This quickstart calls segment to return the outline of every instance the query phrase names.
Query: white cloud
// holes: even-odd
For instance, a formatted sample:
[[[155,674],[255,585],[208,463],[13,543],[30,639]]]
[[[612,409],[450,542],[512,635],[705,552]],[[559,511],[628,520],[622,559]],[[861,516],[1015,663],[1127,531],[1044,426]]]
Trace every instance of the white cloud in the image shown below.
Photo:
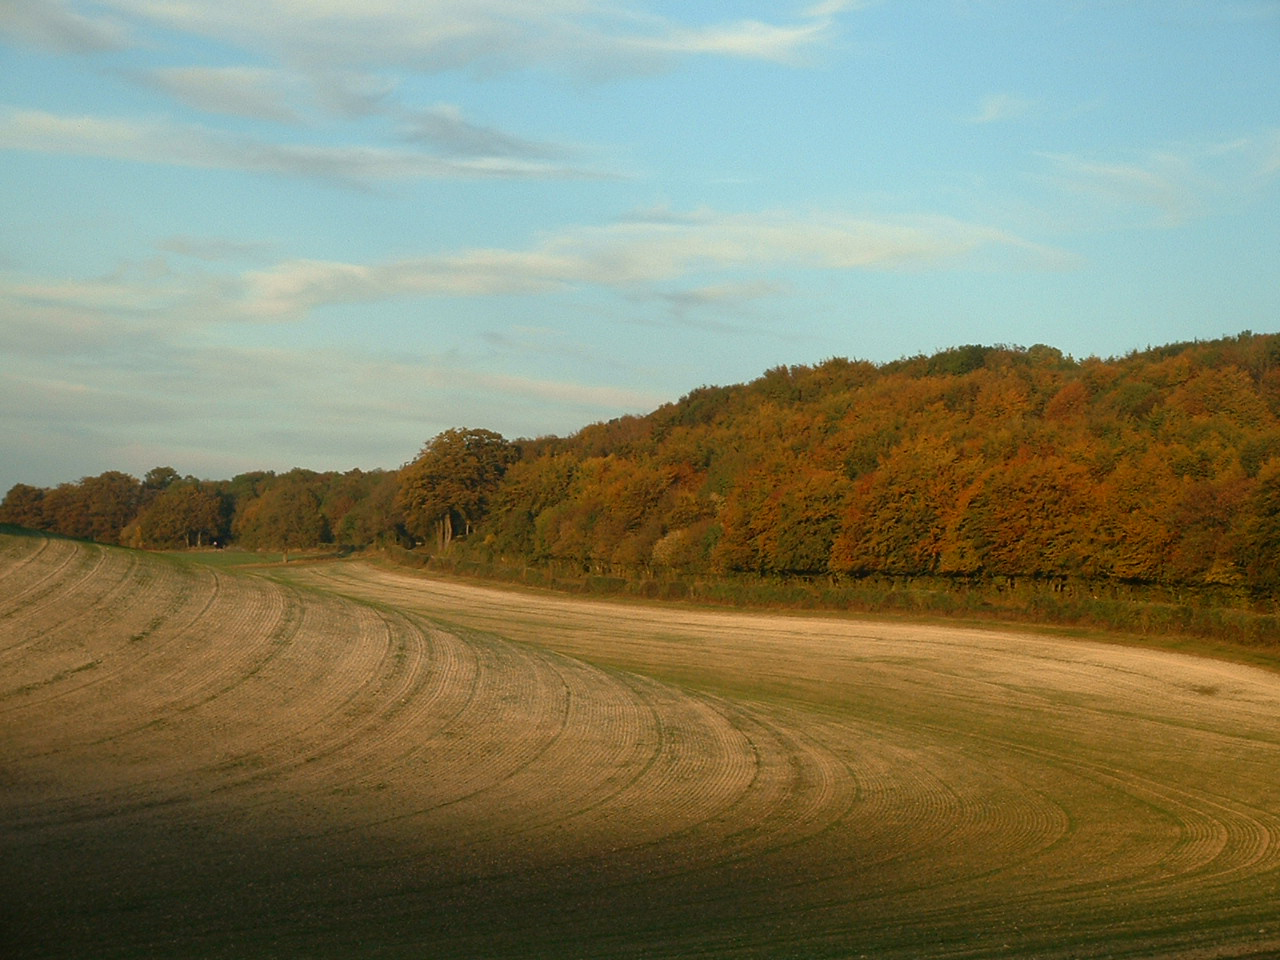
[[[873,4],[877,0],[823,0],[806,8],[804,16],[818,19],[832,17],[838,14],[852,10],[863,9]]]
[[[293,81],[291,74],[275,69],[240,67],[186,67],[154,69],[142,75],[143,81],[190,106],[203,111],[287,123],[296,123],[300,118],[298,113],[289,103]]]
[[[416,111],[403,111],[404,120],[402,135],[404,139],[428,144],[447,156],[469,156],[551,158],[564,155],[567,151],[562,147],[519,137],[494,128],[474,123],[464,117],[460,108],[450,104],[439,104],[428,109]]]
[[[781,62],[794,62],[801,53],[829,35],[833,24],[829,18],[819,18],[796,25],[782,26],[755,21],[748,21],[694,28],[686,27],[673,27],[659,36],[633,41],[638,48],[688,54],[717,54],[735,57]]]
[[[0,5],[0,31],[26,42],[58,51],[83,54],[123,48],[129,43],[128,32],[119,20],[108,16],[77,13],[66,0],[5,0]]]
[[[0,276],[0,303],[13,317],[112,318],[138,323],[203,324],[233,321],[272,322],[301,320],[317,307],[408,298],[538,295],[589,288],[611,290],[630,298],[662,300],[683,311],[774,296],[789,288],[788,270],[844,271],[940,268],[1010,256],[1034,266],[1060,266],[1057,252],[994,228],[941,218],[888,221],[814,214],[726,214],[705,210],[684,214],[661,209],[604,225],[570,227],[542,236],[526,249],[475,248],[429,256],[368,263],[292,259],[242,272],[229,271],[228,263],[262,255],[266,250],[223,241],[172,237],[159,247],[182,258],[174,263],[161,256],[125,265],[103,278],[47,280]]]
[[[1272,130],[1224,143],[1172,145],[1131,158],[1116,160],[1065,154],[1041,153],[1052,169],[1045,179],[1060,189],[1098,207],[1103,214],[1145,218],[1154,226],[1175,227],[1266,188],[1280,172],[1280,130]]]
[[[687,215],[662,211],[600,227],[577,227],[546,235],[531,250],[470,250],[450,255],[365,264],[295,260],[246,275],[245,318],[294,319],[321,304],[378,300],[405,296],[530,294],[580,286],[606,287],[632,293],[709,271],[801,269],[889,269],[953,263],[987,248],[1007,250],[1044,265],[1058,259],[1056,252],[996,229],[937,217],[897,222],[819,215],[698,213]],[[759,278],[745,286],[737,281],[703,287],[717,296],[762,295],[767,288]]]
[[[414,0],[216,0],[102,0],[121,14],[170,29],[210,37],[290,63],[362,69],[374,64],[394,65],[417,72],[470,68],[496,70],[536,67],[596,74],[652,69],[662,57],[684,54],[708,54],[773,61],[794,59],[802,50],[828,41],[836,15],[863,5],[845,0],[825,0],[802,10],[798,22],[776,23],[748,20],[695,25],[604,0],[456,0],[427,3]]]
[[[1006,93],[990,94],[983,98],[976,113],[966,118],[966,122],[977,124],[987,124],[1010,120],[1026,115],[1035,105],[1033,101]]]
[[[333,147],[294,143],[271,143],[192,124],[178,124],[162,118],[144,120],[61,115],[40,111],[9,108],[0,113],[0,149],[89,156],[182,167],[235,170],[305,178],[360,187],[395,180],[512,178],[521,179],[598,178],[600,173],[532,158],[495,156],[447,157],[410,150],[368,146]]]

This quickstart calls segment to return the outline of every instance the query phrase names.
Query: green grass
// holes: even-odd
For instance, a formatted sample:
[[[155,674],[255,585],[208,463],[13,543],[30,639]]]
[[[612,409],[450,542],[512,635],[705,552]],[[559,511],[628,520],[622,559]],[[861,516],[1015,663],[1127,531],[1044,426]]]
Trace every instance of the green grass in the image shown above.
[[[252,551],[234,548],[220,550],[214,549],[158,551],[159,554],[188,562],[224,570],[251,570],[285,566],[285,555],[279,551]],[[288,555],[288,565],[333,559],[335,555],[331,549],[306,551],[290,551]]]

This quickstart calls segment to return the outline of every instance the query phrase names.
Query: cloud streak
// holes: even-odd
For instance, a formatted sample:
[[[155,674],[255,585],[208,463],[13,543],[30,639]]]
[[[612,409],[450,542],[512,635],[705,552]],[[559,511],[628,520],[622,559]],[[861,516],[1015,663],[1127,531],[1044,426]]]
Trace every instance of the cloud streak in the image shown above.
[[[382,182],[451,179],[596,179],[609,175],[587,169],[521,156],[440,156],[412,150],[372,146],[327,146],[293,143],[276,143],[228,133],[197,124],[179,124],[164,118],[137,119],[61,115],[43,111],[9,108],[0,112],[0,149],[95,157],[189,168],[218,169],[301,178],[363,188]]]
[[[298,123],[302,116],[288,103],[297,84],[294,76],[284,70],[234,66],[230,67],[207,67],[159,68],[137,75],[142,82],[178,100],[188,106],[206,112],[291,124]]]
[[[445,156],[465,156],[514,157],[552,159],[564,156],[568,152],[566,148],[554,144],[525,139],[500,130],[471,122],[464,117],[460,108],[450,104],[439,104],[434,107],[418,111],[403,111],[402,139],[429,145]]]
[[[369,264],[292,260],[246,275],[245,317],[267,320],[295,319],[324,304],[362,302],[408,297],[538,294],[584,286],[602,287],[632,294],[707,273],[794,268],[832,270],[899,269],[954,264],[985,249],[1008,251],[1041,265],[1062,263],[1060,253],[997,229],[938,217],[899,222],[817,215],[696,213],[687,215],[658,212],[599,227],[576,227],[546,236],[526,250],[478,249],[447,255]],[[753,296],[764,295],[770,288],[757,278],[753,283],[731,282],[699,286],[704,302],[749,292]]]
[[[966,122],[981,125],[1007,121],[1024,116],[1035,106],[1034,102],[1008,93],[998,93],[989,95],[983,98],[976,113],[966,118]]]
[[[363,69],[372,64],[393,64],[415,72],[466,69],[493,71],[537,68],[588,74],[615,74],[651,70],[674,56],[712,55],[787,63],[830,39],[838,15],[860,4],[831,0],[803,8],[790,23],[748,19],[696,25],[603,0],[455,0],[449,3],[423,3],[418,0],[333,0],[307,7],[304,16],[292,0],[187,0],[181,4],[158,0],[101,0],[112,15],[77,14],[58,4],[61,18],[44,11],[41,21],[74,20],[83,32],[108,29],[121,16],[156,27],[219,40],[290,63]],[[24,7],[39,8],[32,0],[21,0]]]
[[[394,467],[412,455],[426,437],[462,422],[481,422],[510,436],[532,436],[554,429],[567,432],[590,420],[650,410],[668,397],[658,392],[581,379],[534,376],[480,369],[457,355],[385,358],[354,342],[342,351],[324,347],[252,348],[209,343],[160,327],[133,343],[125,342],[114,328],[105,339],[68,340],[56,351],[33,339],[27,351],[6,336],[6,353],[17,345],[22,367],[0,371],[0,429],[27,452],[20,480],[44,485],[110,468],[139,474],[160,462],[219,478],[250,469],[285,469],[297,465],[326,469],[336,466]],[[271,418],[260,415],[265,404],[273,409]],[[146,357],[136,363],[135,349]]]
[[[1226,203],[1266,188],[1280,173],[1280,130],[1273,129],[1225,143],[1170,146],[1135,157],[1116,160],[1067,154],[1045,153],[1038,154],[1051,168],[1043,180],[1093,206],[1109,216],[1138,217],[1138,222],[1170,229],[1204,215]]]
[[[126,29],[119,19],[111,16],[80,14],[65,0],[6,0],[0,7],[0,31],[27,43],[64,53],[87,54],[122,49],[132,42]]]

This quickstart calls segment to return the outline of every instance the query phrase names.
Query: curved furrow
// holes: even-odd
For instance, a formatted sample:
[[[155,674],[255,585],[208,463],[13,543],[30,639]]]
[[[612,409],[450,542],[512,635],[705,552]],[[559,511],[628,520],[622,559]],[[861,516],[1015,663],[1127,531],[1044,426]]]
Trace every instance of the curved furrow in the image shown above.
[[[1076,935],[1071,926],[1075,917],[1098,917],[1116,909],[1118,897],[1127,910],[1141,910],[1157,922],[1172,912],[1185,915],[1216,888],[1229,892],[1276,870],[1275,815],[1224,813],[1224,806],[1195,793],[1054,754],[1003,744],[1010,754],[1028,753],[1027,761],[1012,766],[1012,775],[1027,784],[1036,773],[1053,785],[1054,806],[1060,805],[1072,824],[1056,842],[1030,851],[1030,855],[978,879],[976,886],[959,870],[932,891],[934,902],[911,909],[910,901],[895,896],[892,902],[919,926],[955,924],[957,906],[964,904],[965,930],[985,923],[994,928],[1020,915],[1020,938],[1041,937],[1034,949],[1022,943],[1011,956],[1120,956],[1111,945],[1098,955],[1081,944],[1059,952],[1056,948]],[[1147,818],[1117,811],[1104,819],[1097,814],[1106,807],[1090,791],[1109,795],[1133,811],[1148,810]],[[964,949],[946,950],[930,950],[935,956],[968,956]],[[1206,910],[1214,924],[1222,922],[1222,905]],[[1082,944],[1091,938],[1086,924]],[[1094,816],[1080,820],[1086,810]],[[1130,833],[1138,825],[1142,834]]]
[[[118,559],[108,562],[106,550],[98,546],[67,541],[57,541],[65,548],[53,556],[44,576],[19,596],[0,600],[0,672],[0,677],[20,678],[34,648],[42,658],[57,650],[54,638],[114,593],[129,586],[129,579],[121,573],[129,569],[129,563]]]
[[[43,765],[60,764],[65,770],[71,758],[85,755],[92,761],[58,793],[57,800],[29,810],[36,819],[80,816],[77,811],[95,809],[107,805],[118,812],[149,807],[157,793],[171,802],[187,790],[200,790],[206,785],[192,782],[192,775],[219,754],[221,737],[244,722],[243,716],[228,717],[221,723],[192,722],[189,711],[246,682],[280,651],[276,640],[287,637],[290,623],[271,623],[234,655],[224,656],[208,636],[197,638],[175,653],[179,662],[157,672],[155,662],[135,664],[135,669],[118,671],[109,683],[71,693],[57,702],[56,720],[42,728],[42,748],[21,758],[39,760]]]
[[[40,548],[22,551],[6,548],[4,562],[7,568],[4,580],[5,590],[0,595],[0,622],[7,626],[23,619],[36,618],[48,608],[47,601],[50,593],[67,591],[66,581],[75,566],[92,571],[96,559],[101,562],[101,554],[96,558],[88,545],[79,542],[45,537],[18,537],[5,535],[5,543],[26,545],[35,541]],[[11,566],[14,557],[19,559],[18,564]]]
[[[1179,957],[1230,955],[1280,939],[1269,927],[1280,890],[1280,691],[1261,674],[1089,645],[981,633],[692,611],[522,598],[435,582],[419,597],[413,579],[342,563],[274,569],[319,591],[65,541],[0,542],[0,653],[13,652],[0,694],[0,803],[7,861],[24,867],[1,877],[13,917],[52,918],[52,904],[75,903],[57,947],[31,957],[280,955],[489,957]]]
[[[22,600],[23,595],[35,584],[49,575],[48,565],[42,556],[53,550],[52,540],[45,535],[7,535],[0,539],[0,595],[6,599],[0,603],[0,611]]]
[[[139,557],[130,551],[109,551],[100,545],[67,541],[65,548],[70,554],[65,565],[60,563],[49,570],[49,574],[13,603],[4,618],[7,627],[20,629],[25,625],[36,625],[32,632],[41,635],[51,630],[63,629],[100,604],[109,603],[115,595],[133,585],[131,574],[135,572],[139,564]]]
[[[0,716],[22,709],[47,708],[46,701],[56,701],[93,686],[109,685],[119,680],[128,685],[132,681],[126,676],[163,644],[175,642],[206,619],[218,589],[217,578],[157,566],[136,578],[135,591],[113,601],[105,595],[86,605],[86,614],[67,624],[44,632],[42,648],[27,650],[23,666],[39,674],[39,679],[29,681],[19,689],[24,696],[0,699]],[[176,588],[170,581],[176,577],[188,584]],[[128,638],[127,645],[117,642],[122,635]],[[200,590],[201,581],[212,587]]]
[[[478,806],[500,804],[508,815],[471,836],[474,843],[492,843],[520,835],[524,847],[535,847],[540,837],[568,835],[567,825],[573,822],[572,843],[563,853],[573,857],[594,846],[587,820],[609,815],[602,813],[627,786],[646,775],[659,761],[662,727],[660,713],[627,684],[584,664],[514,647],[554,671],[562,696],[555,724],[535,748],[526,751],[521,765],[505,768],[503,775],[459,800]]]

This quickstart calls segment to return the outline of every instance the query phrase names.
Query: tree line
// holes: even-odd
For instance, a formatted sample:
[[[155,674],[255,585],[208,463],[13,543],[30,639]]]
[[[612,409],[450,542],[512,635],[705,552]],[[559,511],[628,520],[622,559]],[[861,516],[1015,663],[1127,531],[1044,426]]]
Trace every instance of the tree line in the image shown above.
[[[395,471],[318,472],[298,468],[279,474],[269,471],[246,472],[230,480],[212,481],[181,475],[170,466],[157,466],[140,479],[115,470],[45,489],[20,483],[11,488],[0,507],[0,522],[111,544],[150,549],[218,547],[233,543],[248,549],[296,550],[326,545],[366,547],[396,536],[401,520],[393,508],[399,480]]]
[[[532,564],[555,564],[605,575],[684,576],[1054,578],[1212,589],[1263,601],[1280,596],[1280,336],[1245,333],[1236,337],[1164,346],[1109,359],[1074,359],[1049,346],[964,346],[881,365],[836,357],[812,366],[778,366],[746,385],[702,387],[648,414],[593,424],[570,436],[509,441],[492,431],[461,427],[438,435],[399,471],[245,474],[225,482],[201,481],[158,467],[140,481],[115,472],[46,490],[17,485],[0,506],[0,520],[135,546],[182,546],[231,539],[245,546],[299,547],[329,543],[358,547],[396,542],[421,550]]]

